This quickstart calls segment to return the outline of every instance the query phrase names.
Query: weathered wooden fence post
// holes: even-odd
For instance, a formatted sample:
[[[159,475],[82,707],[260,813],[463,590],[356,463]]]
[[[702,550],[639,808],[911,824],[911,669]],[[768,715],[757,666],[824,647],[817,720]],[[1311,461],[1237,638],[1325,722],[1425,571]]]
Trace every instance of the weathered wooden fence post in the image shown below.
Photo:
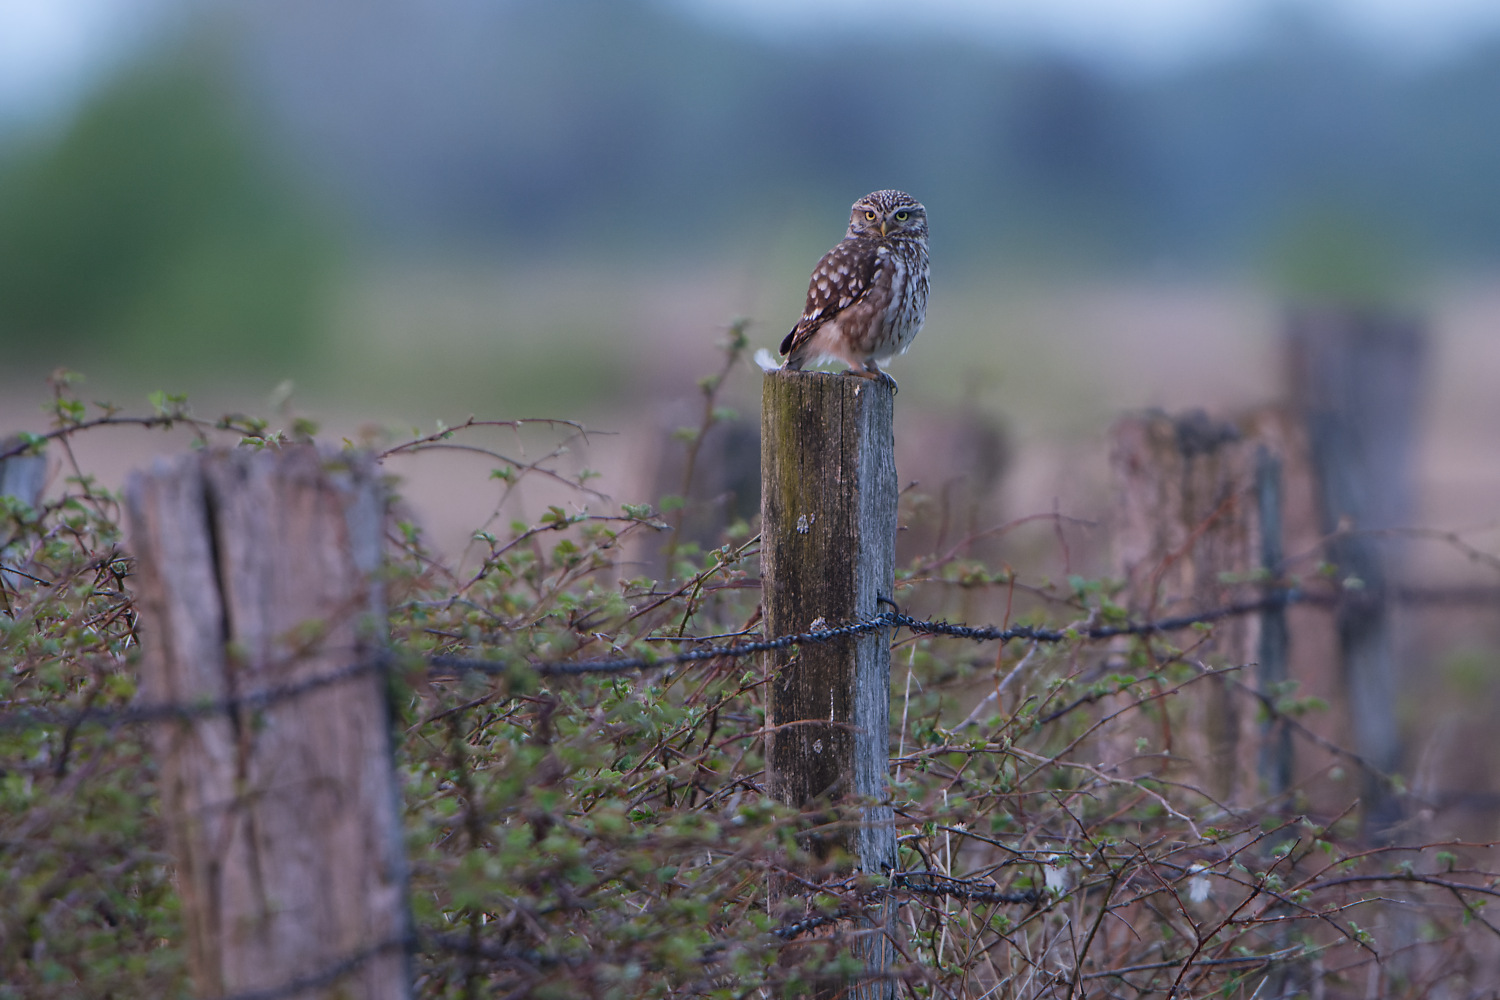
[[[1239,414],[1234,421],[1213,420],[1200,411],[1173,417],[1157,412],[1124,416],[1111,430],[1111,461],[1115,487],[1113,547],[1116,571],[1128,582],[1124,600],[1134,613],[1146,617],[1198,612],[1246,600],[1273,599],[1259,614],[1216,622],[1211,645],[1192,638],[1196,657],[1213,656],[1232,666],[1257,664],[1236,679],[1268,698],[1317,695],[1336,701],[1323,665],[1333,657],[1331,631],[1318,607],[1293,610],[1276,600],[1282,588],[1312,566],[1287,567],[1285,553],[1314,551],[1322,535],[1316,525],[1313,470],[1299,422],[1283,407],[1267,407]],[[1233,684],[1183,693],[1194,724],[1183,737],[1215,793],[1242,805],[1281,800],[1297,781],[1299,773],[1286,720],[1270,715],[1257,727],[1252,721],[1261,711],[1244,697],[1231,697]],[[1321,717],[1303,722],[1337,743],[1336,720]],[[1309,756],[1299,770],[1303,787],[1327,766]],[[1301,655],[1292,657],[1294,631]]]
[[[1259,531],[1259,564],[1266,581],[1279,582],[1285,574],[1283,496],[1283,459],[1263,443],[1256,447],[1254,481]],[[1257,644],[1258,686],[1262,695],[1275,700],[1281,697],[1289,677],[1290,636],[1285,603],[1278,601],[1262,611],[1259,617],[1259,635]],[[1268,711],[1261,725],[1262,743],[1259,756],[1259,774],[1266,793],[1274,800],[1279,800],[1292,787],[1294,760],[1290,729]]]
[[[791,634],[868,618],[881,612],[880,598],[892,598],[898,488],[893,449],[893,391],[884,384],[843,375],[774,371],[764,376],[762,421],[762,552],[764,613],[768,635]],[[767,768],[771,795],[795,808],[836,807],[842,802],[863,802],[857,815],[833,832],[810,838],[809,847],[819,859],[847,851],[860,871],[880,875],[894,871],[897,859],[892,807],[888,803],[890,666],[889,636],[882,630],[850,639],[769,654],[770,708]],[[818,994],[878,998],[894,997],[894,982],[880,977],[894,958],[895,906],[889,897],[856,918],[855,953],[864,959],[869,976],[846,993],[844,983]]]
[[[1306,425],[1318,481],[1322,529],[1331,536],[1326,555],[1348,583],[1338,610],[1338,632],[1356,746],[1362,757],[1382,772],[1394,772],[1402,753],[1396,710],[1398,687],[1394,630],[1389,597],[1391,576],[1399,574],[1400,544],[1378,534],[1385,530],[1412,526],[1416,511],[1414,470],[1420,393],[1425,366],[1425,335],[1418,322],[1377,312],[1337,307],[1293,310],[1287,321],[1288,364],[1294,404]],[[1366,774],[1364,820],[1366,829],[1376,833],[1401,819],[1399,805],[1382,779]]]
[[[154,735],[163,803],[188,932],[191,970],[201,997],[267,990],[298,999],[402,1000],[410,995],[405,864],[381,659],[385,611],[377,575],[382,545],[383,504],[375,465],[362,455],[323,455],[310,445],[275,451],[216,451],[163,459],[129,479],[126,495],[142,622],[142,690],[146,703],[188,706],[183,716],[158,723]]]
[[[1204,611],[1247,597],[1243,583],[1256,564],[1252,553],[1259,527],[1244,436],[1237,425],[1195,411],[1174,417],[1158,412],[1131,415],[1118,420],[1111,431],[1111,458],[1115,487],[1113,541],[1116,569],[1128,583],[1124,599],[1132,613],[1144,619]],[[1258,799],[1254,771],[1243,764],[1254,738],[1253,709],[1234,693],[1232,677],[1214,677],[1184,693],[1190,724],[1179,735],[1164,726],[1163,739],[1181,740],[1182,746],[1162,747],[1194,760],[1211,794],[1225,801]],[[1214,665],[1243,664],[1254,658],[1254,623],[1246,617],[1216,623],[1211,644],[1195,653]]]

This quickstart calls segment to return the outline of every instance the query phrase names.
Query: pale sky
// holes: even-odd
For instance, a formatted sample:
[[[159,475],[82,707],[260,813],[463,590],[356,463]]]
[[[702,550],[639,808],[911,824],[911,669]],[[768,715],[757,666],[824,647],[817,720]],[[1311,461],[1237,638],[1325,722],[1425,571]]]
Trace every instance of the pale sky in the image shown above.
[[[1230,46],[1279,8],[1309,10],[1347,26],[1404,59],[1439,53],[1480,33],[1500,30],[1500,0],[669,0],[713,20],[741,24],[768,35],[785,37],[789,32],[840,30],[840,26],[875,21],[946,31],[999,42],[1045,41],[1095,57],[1143,67],[1167,65]],[[0,0],[0,118],[40,118],[67,104],[142,39],[150,37],[175,12],[217,0]],[[415,3],[443,3],[457,0],[404,0]]]
[[[1441,52],[1483,33],[1500,31],[1500,0],[674,0],[681,6],[703,12],[716,19],[733,19],[768,31],[880,20],[890,23],[928,26],[999,41],[1043,41],[1104,58],[1145,66],[1169,64],[1230,46],[1275,17],[1278,11],[1299,13],[1327,20],[1403,57],[1416,58]]]
[[[0,117],[44,118],[50,111],[69,103],[122,55],[153,34],[167,12],[177,5],[177,0],[0,0]]]

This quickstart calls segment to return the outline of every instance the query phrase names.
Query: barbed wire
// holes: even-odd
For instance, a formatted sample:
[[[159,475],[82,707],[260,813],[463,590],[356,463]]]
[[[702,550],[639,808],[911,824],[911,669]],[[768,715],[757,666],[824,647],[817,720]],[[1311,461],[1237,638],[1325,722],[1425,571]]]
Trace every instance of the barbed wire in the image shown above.
[[[416,951],[416,941],[411,935],[393,938],[356,950],[312,973],[273,986],[224,995],[220,1000],[276,1000],[334,985],[340,980],[355,973],[371,960],[396,951]]]
[[[722,658],[735,658],[789,648],[796,645],[821,644],[844,638],[878,631],[892,624],[892,613],[888,612],[850,623],[745,643],[707,647],[675,653],[610,659],[529,663],[527,669],[544,676],[620,673],[643,669],[660,668]],[[431,656],[427,662],[434,668],[459,672],[510,673],[517,669],[517,664],[505,661],[444,656]]]
[[[938,871],[911,871],[895,873],[891,893],[907,893],[919,895],[944,896],[979,903],[1034,904],[1046,898],[1043,892],[1036,890],[1026,890],[1015,892],[1007,892],[990,882],[978,879],[961,879]]]
[[[708,646],[676,652],[589,660],[532,661],[521,658],[494,659],[437,654],[421,658],[428,676],[435,679],[466,674],[564,676],[606,675],[665,668],[722,659],[733,659],[805,645],[823,644],[891,628],[980,642],[1021,640],[1043,644],[1158,635],[1302,603],[1326,604],[1336,600],[1335,596],[1288,588],[1270,591],[1258,599],[1233,603],[1204,611],[1146,621],[1059,628],[1029,625],[1002,627],[917,618],[900,611],[886,611],[852,622],[742,643]],[[59,709],[31,707],[0,711],[0,732],[44,726],[75,727],[86,725],[114,726],[191,719],[260,709],[366,674],[389,672],[399,664],[403,652],[394,648],[328,673],[243,694],[173,703],[149,703],[110,708]]]
[[[429,678],[453,677],[469,673],[516,675],[528,672],[542,676],[607,675],[749,656],[804,645],[824,644],[889,628],[904,628],[914,633],[986,641],[1022,640],[1051,643],[1167,633],[1236,616],[1260,612],[1304,599],[1300,591],[1288,590],[1254,601],[1233,604],[1190,615],[1175,616],[1152,621],[1062,629],[1025,625],[1002,628],[916,618],[898,611],[887,611],[853,622],[743,643],[703,647],[674,653],[590,660],[536,661],[434,655],[423,658]],[[44,726],[75,727],[83,725],[112,726],[192,719],[262,709],[359,676],[390,671],[399,663],[399,650],[389,650],[328,673],[243,694],[173,703],[146,703],[113,708],[56,709],[36,707],[0,711],[0,732]]]
[[[207,716],[233,714],[243,710],[262,709],[365,674],[383,671],[388,663],[384,655],[367,662],[356,663],[325,674],[274,686],[246,694],[173,703],[146,703],[115,708],[88,708],[73,710],[42,708],[22,708],[0,713],[0,732],[45,726],[75,728],[82,725],[114,726],[179,720],[186,721]]]
[[[1257,600],[1236,603],[1197,613],[1175,616],[1144,622],[1089,626],[1061,629],[1026,626],[999,628],[992,626],[971,626],[940,621],[919,620],[898,612],[887,612],[882,616],[891,624],[922,634],[937,634],[980,641],[1008,641],[1016,639],[1053,643],[1083,639],[1097,640],[1171,632],[1242,615],[1264,612],[1307,600],[1307,596],[1298,588],[1275,591]]]
[[[1024,640],[1053,643],[1085,639],[1092,640],[1175,631],[1240,615],[1263,612],[1307,599],[1299,589],[1286,589],[1254,601],[1236,603],[1198,613],[1144,622],[1059,629],[1027,625],[999,628],[991,625],[975,626],[941,620],[919,619],[898,611],[883,612],[849,623],[740,644],[711,646],[677,653],[595,660],[530,663],[527,669],[544,676],[618,673],[641,669],[660,668],[721,658],[734,658],[783,649],[796,645],[821,644],[890,627],[905,628],[914,633],[940,635],[982,641]],[[518,665],[508,661],[440,655],[427,660],[433,668],[494,674],[513,672]]]

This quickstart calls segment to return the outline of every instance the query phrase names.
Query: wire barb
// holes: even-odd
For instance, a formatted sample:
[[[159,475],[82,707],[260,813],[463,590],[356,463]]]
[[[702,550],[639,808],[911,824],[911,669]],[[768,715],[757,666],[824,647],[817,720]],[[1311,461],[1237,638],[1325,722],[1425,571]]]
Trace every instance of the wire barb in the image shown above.
[[[1002,628],[919,619],[895,610],[845,624],[744,643],[711,646],[662,655],[593,660],[530,662],[437,655],[424,658],[429,678],[455,677],[470,673],[506,675],[528,672],[543,676],[608,675],[723,659],[735,659],[802,645],[826,643],[891,628],[904,628],[916,634],[940,635],[983,642],[1020,640],[1051,643],[1158,634],[1263,611],[1308,599],[1299,590],[1281,590],[1256,601],[1238,603],[1195,614],[1143,622],[1064,630],[1025,625]],[[181,703],[146,703],[115,709],[85,709],[74,712],[35,708],[0,712],[0,732],[46,726],[71,727],[88,724],[109,726],[174,721],[260,709],[363,674],[383,673],[393,668],[394,650],[319,676],[238,696]]]

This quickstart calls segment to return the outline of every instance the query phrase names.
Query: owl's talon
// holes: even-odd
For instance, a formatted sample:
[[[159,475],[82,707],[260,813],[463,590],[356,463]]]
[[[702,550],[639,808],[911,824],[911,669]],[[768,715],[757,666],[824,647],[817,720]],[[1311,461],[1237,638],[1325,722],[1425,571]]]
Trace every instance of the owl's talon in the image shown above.
[[[889,386],[894,394],[900,391],[897,383],[892,376],[877,367],[871,365],[864,368],[852,368],[846,371],[845,375],[881,382]]]
[[[899,387],[895,379],[888,373],[880,369],[872,362],[862,370],[855,370],[850,373],[884,383],[889,386],[894,394],[899,392]]]

